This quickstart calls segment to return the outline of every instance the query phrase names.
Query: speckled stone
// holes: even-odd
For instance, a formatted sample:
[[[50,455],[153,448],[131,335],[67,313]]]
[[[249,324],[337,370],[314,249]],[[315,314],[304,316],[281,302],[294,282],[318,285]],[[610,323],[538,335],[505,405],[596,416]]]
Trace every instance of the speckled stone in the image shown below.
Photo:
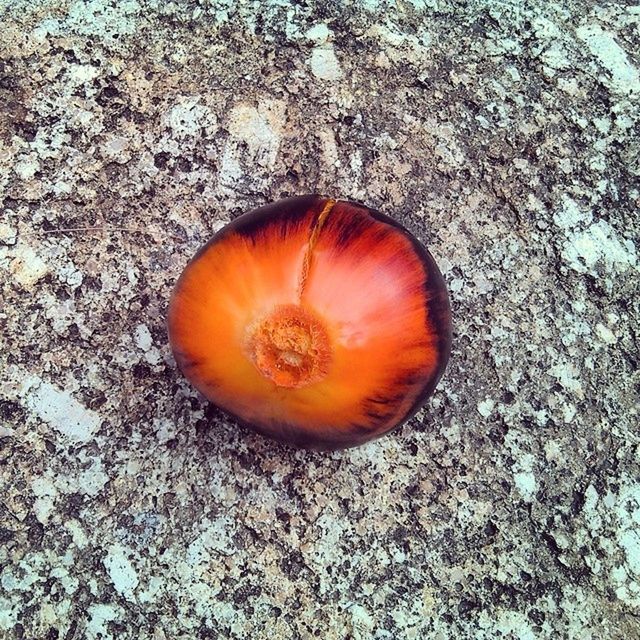
[[[369,640],[476,638],[610,640],[640,638],[640,449],[638,444],[639,192],[640,11],[626,2],[520,2],[432,0],[328,2],[16,0],[0,3],[0,616],[0,637],[51,640],[235,638]],[[452,360],[429,406],[398,432],[360,448],[328,455],[292,450],[247,432],[204,401],[178,373],[167,344],[165,317],[170,290],[187,261],[211,234],[243,211],[287,195],[310,192],[359,200],[400,220],[430,246],[450,287],[455,325]]]

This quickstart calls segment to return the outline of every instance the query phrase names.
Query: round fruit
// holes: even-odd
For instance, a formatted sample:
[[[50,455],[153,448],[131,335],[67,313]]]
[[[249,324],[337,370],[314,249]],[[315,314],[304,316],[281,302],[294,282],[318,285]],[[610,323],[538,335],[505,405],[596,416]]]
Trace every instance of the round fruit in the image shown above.
[[[384,434],[413,416],[433,391],[448,361],[451,339],[450,309],[445,283],[431,255],[405,228],[386,216],[359,204],[311,195],[282,200],[244,214],[222,229],[201,249],[184,270],[171,299],[168,324],[171,346],[179,366],[191,383],[213,403],[263,434],[303,446],[332,449],[356,445]]]

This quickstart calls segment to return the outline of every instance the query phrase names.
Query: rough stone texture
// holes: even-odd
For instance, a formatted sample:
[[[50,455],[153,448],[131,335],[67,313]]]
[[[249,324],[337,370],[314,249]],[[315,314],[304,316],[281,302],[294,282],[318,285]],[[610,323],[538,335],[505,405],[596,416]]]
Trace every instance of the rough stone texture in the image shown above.
[[[640,636],[640,502],[638,428],[638,274],[640,10],[624,2],[518,2],[434,0],[318,2],[0,0],[0,130],[0,638],[54,639],[321,638],[335,639],[510,638],[630,639]],[[401,220],[430,246],[450,286],[455,319],[454,352],[444,380],[425,410],[395,434],[358,449],[328,455],[287,449],[243,430],[201,399],[177,372],[167,345],[164,320],[171,287],[191,254],[217,229],[242,211],[283,196],[314,191],[362,201]]]

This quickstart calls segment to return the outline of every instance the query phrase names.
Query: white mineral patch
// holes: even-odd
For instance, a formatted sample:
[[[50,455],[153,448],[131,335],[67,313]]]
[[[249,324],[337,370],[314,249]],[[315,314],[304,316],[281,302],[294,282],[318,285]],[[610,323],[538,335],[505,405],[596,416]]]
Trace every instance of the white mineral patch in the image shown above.
[[[23,157],[14,164],[14,172],[23,180],[29,180],[33,178],[35,174],[40,168],[40,164],[35,154]]]
[[[320,515],[315,522],[315,524],[321,532],[319,537],[314,544],[307,551],[313,561],[313,565],[319,568],[323,568],[334,565],[340,555],[340,542],[348,533],[351,527],[349,522],[325,512]],[[325,573],[320,571],[321,579],[319,590],[321,594],[330,589],[330,585],[325,578]]]
[[[91,65],[71,64],[68,71],[69,75],[69,80],[74,84],[83,84],[94,80],[99,75],[99,71],[95,66]]]
[[[432,40],[429,34],[423,31],[418,31],[417,35],[406,33],[392,25],[375,24],[365,32],[365,36],[378,40],[383,48],[385,56],[393,63],[401,62],[418,64],[429,57],[429,50]]]
[[[544,447],[546,460],[550,462],[556,462],[562,459],[562,450],[561,446],[558,442],[553,440],[550,440],[545,443]]]
[[[334,81],[341,78],[343,74],[338,60],[333,49],[329,47],[315,47],[309,60],[312,73],[319,79],[329,81]]]
[[[594,269],[599,262],[609,270],[621,272],[637,265],[636,248],[631,240],[621,240],[617,235],[614,229],[604,220],[598,220],[584,231],[571,234],[563,246],[562,257],[571,268],[580,273],[591,273],[596,276]]]
[[[582,509],[585,520],[592,533],[598,532],[602,525],[602,518],[599,512],[598,505],[600,497],[597,491],[593,485],[589,485],[586,489],[584,495],[584,503]]]
[[[202,522],[202,531],[194,541],[187,547],[186,560],[192,567],[196,567],[209,559],[211,551],[229,554],[233,552],[233,545],[231,537],[232,524],[228,518],[222,516],[212,521],[206,518]]]
[[[596,326],[596,333],[601,340],[606,344],[613,344],[617,342],[617,339],[614,333],[606,326],[599,322]]]
[[[91,640],[104,639],[114,637],[108,631],[108,623],[116,620],[120,617],[121,609],[113,605],[105,604],[96,604],[88,607],[89,621],[86,629],[87,637]]]
[[[61,584],[67,593],[72,593],[76,591],[80,582],[68,572],[73,568],[75,560],[74,554],[68,551],[62,559],[62,564],[59,565],[52,568],[50,575],[59,579]]]
[[[32,491],[36,497],[33,508],[37,519],[43,524],[47,524],[50,516],[53,511],[56,498],[58,494],[57,490],[54,484],[49,478],[43,477],[38,477],[33,480],[31,484]]]
[[[611,127],[611,120],[606,117],[599,118],[597,117],[593,119],[594,125],[599,132],[605,135],[608,134]]]
[[[43,277],[48,273],[49,268],[45,261],[37,254],[33,248],[27,245],[19,244],[12,253],[14,257],[9,266],[10,269],[16,281],[25,289],[30,289]]]
[[[233,137],[246,143],[250,153],[254,156],[257,162],[267,167],[274,166],[280,144],[282,124],[284,118],[285,104],[278,101],[259,103],[257,108],[251,105],[242,103],[235,106],[230,113],[228,125],[228,130]],[[232,162],[226,171],[232,173],[236,171]]]
[[[72,539],[74,544],[80,549],[84,548],[87,544],[88,540],[86,533],[82,525],[76,519],[71,519],[64,524],[65,528],[71,533]]]
[[[75,441],[86,441],[90,440],[101,424],[101,419],[95,412],[85,407],[71,396],[68,392],[64,391],[49,383],[34,378],[27,384],[30,388],[23,399],[24,406],[32,411],[42,420],[68,438]]]
[[[153,339],[147,325],[141,324],[136,327],[134,334],[134,342],[138,348],[145,352],[144,357],[145,361],[152,365],[158,364],[161,359],[161,354],[158,349],[153,346]]]
[[[514,466],[514,481],[516,488],[525,502],[531,502],[535,496],[537,488],[537,482],[533,471],[534,457],[530,454],[525,454],[518,460]]]
[[[130,142],[126,137],[113,134],[108,136],[101,148],[102,152],[107,160],[119,162],[126,162],[130,157],[128,150]]]
[[[562,412],[563,421],[566,423],[570,423],[574,419],[577,412],[576,406],[570,403],[564,405]]]
[[[64,18],[50,18],[43,20],[32,34],[38,39],[44,39],[48,33],[58,35],[66,35],[70,30],[83,35],[93,35],[102,38],[113,38],[114,34],[123,35],[134,33],[137,20],[136,15],[140,8],[140,4],[135,0],[125,0],[112,4],[107,3],[102,0],[77,0],[67,9],[68,13]]]
[[[631,482],[626,479],[616,501],[615,509],[620,525],[617,536],[619,545],[623,548],[626,558],[628,568],[640,579],[640,484]]]
[[[495,404],[494,400],[490,398],[486,398],[486,399],[478,403],[477,409],[481,416],[485,418],[489,416],[492,412]]]
[[[77,288],[82,283],[84,275],[82,271],[76,267],[74,263],[70,261],[67,262],[57,261],[55,267],[55,271],[60,280],[67,283],[71,288]],[[75,304],[69,306],[75,309]]]
[[[7,599],[0,597],[0,630],[10,631],[17,622],[17,616],[18,612],[17,608],[14,609],[11,601]]]
[[[3,571],[0,585],[3,589],[8,591],[13,590],[28,592],[33,590],[33,585],[43,579],[41,575],[43,571],[44,557],[41,553],[30,553],[21,560],[13,570]]]
[[[172,131],[175,137],[182,138],[196,135],[204,128],[210,133],[214,133],[217,127],[217,121],[215,116],[208,107],[200,104],[200,96],[185,96],[180,98],[178,102],[166,112],[164,117],[165,123]]]
[[[632,65],[625,50],[617,43],[613,34],[605,31],[597,24],[587,24],[577,29],[576,34],[587,46],[590,51],[607,70],[610,75],[609,88],[624,94],[634,94],[640,92],[640,75],[637,68]]]
[[[71,479],[71,485],[77,491],[89,495],[93,497],[97,496],[109,480],[109,476],[104,472],[101,459],[97,458],[89,469],[83,470],[76,477]]]
[[[569,229],[581,223],[590,223],[592,219],[591,213],[582,211],[576,202],[568,196],[564,196],[561,207],[556,211],[554,212],[553,219],[556,225],[564,229]]]
[[[10,245],[12,245],[16,242],[17,232],[15,228],[4,222],[0,222],[0,243]]]
[[[338,166],[340,162],[339,159],[339,154],[334,132],[329,128],[323,128],[316,133],[321,145],[321,151],[322,157],[327,166]]]
[[[156,432],[157,437],[160,443],[165,443],[170,440],[175,436],[176,431],[176,427],[175,423],[171,419],[165,418],[159,418],[154,421],[154,429]]]
[[[580,373],[576,366],[572,363],[563,363],[552,366],[547,373],[552,376],[567,390],[576,393],[580,398],[583,394],[583,388],[579,377]]]
[[[10,437],[11,436],[15,435],[15,430],[7,426],[1,425],[0,426],[0,438]]]
[[[620,532],[618,536],[618,541],[626,556],[627,564],[631,571],[640,577],[640,534],[637,529],[633,529],[629,528]]]
[[[510,636],[518,640],[535,640],[538,636],[532,629],[526,616],[522,613],[518,611],[508,610],[503,610],[499,612],[495,621],[496,629],[503,633],[504,637]]]
[[[410,36],[380,24],[376,24],[366,31],[366,36],[379,39],[385,44],[395,47],[400,47],[404,45]]]
[[[374,626],[374,622],[369,612],[362,606],[358,604],[355,604],[350,607],[351,619],[354,637],[357,640],[364,640],[371,637],[372,631]]]
[[[548,73],[551,70],[560,70],[569,68],[572,64],[567,56],[566,50],[559,42],[553,42],[550,46],[541,53],[541,58],[545,66]]]
[[[326,43],[329,39],[331,35],[331,32],[326,24],[320,23],[310,28],[305,34],[306,38],[311,41],[318,45]]]
[[[514,473],[514,481],[517,489],[524,500],[530,502],[535,495],[536,487],[536,480],[534,474],[529,471],[522,471]]]
[[[134,334],[134,341],[137,347],[144,351],[146,351],[150,349],[153,343],[153,340],[150,332],[147,326],[143,324],[139,324],[135,329]]]
[[[155,602],[165,588],[165,577],[151,576],[147,582],[147,588],[138,592],[138,598],[141,603]]]
[[[134,600],[134,591],[138,585],[139,581],[137,573],[128,556],[129,549],[119,544],[114,544],[109,547],[103,563],[114,585],[116,591],[130,600]]]
[[[221,192],[228,196],[235,195],[235,183],[244,175],[241,167],[233,143],[227,142],[224,148],[220,162],[220,166],[218,176]]]

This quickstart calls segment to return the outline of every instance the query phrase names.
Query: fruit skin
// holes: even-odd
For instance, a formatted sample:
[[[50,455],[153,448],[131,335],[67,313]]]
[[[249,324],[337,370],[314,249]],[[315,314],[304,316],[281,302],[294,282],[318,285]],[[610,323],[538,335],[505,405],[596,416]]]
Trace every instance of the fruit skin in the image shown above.
[[[245,213],[218,232],[190,261],[176,285],[169,308],[168,326],[171,345],[177,362],[184,375],[209,399],[241,422],[266,435],[302,447],[330,450],[358,445],[389,432],[407,421],[422,407],[437,385],[447,364],[451,346],[451,314],[445,282],[434,260],[424,246],[401,225],[390,217],[357,203],[331,200],[317,195],[308,195],[281,200]],[[354,419],[345,421],[348,410],[343,408],[339,424],[331,425],[332,417],[316,398],[304,398],[307,414],[297,422],[275,417],[276,413],[289,416],[287,404],[294,406],[297,390],[282,389],[260,377],[239,348],[230,357],[228,344],[243,341],[239,330],[218,333],[218,328],[228,325],[225,306],[209,291],[209,303],[201,302],[215,277],[224,294],[227,280],[237,277],[239,289],[245,284],[240,272],[255,258],[268,275],[263,277],[283,280],[283,275],[273,263],[280,260],[280,247],[300,245],[309,259],[310,283],[297,286],[307,288],[312,298],[315,290],[322,291],[322,273],[331,282],[329,251],[337,262],[349,261],[349,252],[362,251],[368,237],[371,241],[366,255],[353,255],[354,274],[363,263],[375,264],[375,255],[388,253],[392,244],[396,253],[385,258],[387,265],[410,272],[402,281],[410,295],[419,295],[425,317],[424,339],[419,347],[399,343],[399,356],[409,349],[422,349],[425,362],[416,364],[410,372],[399,372],[400,383],[376,390],[375,398],[364,396],[358,406],[354,405]],[[223,374],[209,375],[207,361],[231,362],[228,382]],[[303,270],[303,262],[293,260],[294,250],[282,253],[285,266],[293,272]],[[335,392],[334,397],[341,398],[340,387],[332,382],[331,373],[315,387]],[[326,415],[325,422],[313,424],[313,408]],[[235,266],[224,265],[223,257],[236,259],[234,252],[243,254]],[[298,303],[307,308],[306,289],[300,288]],[[369,366],[380,367],[373,354],[366,354]],[[348,391],[356,390],[360,382],[357,371]],[[342,266],[344,278],[335,281],[342,287],[349,275]],[[294,294],[289,282],[282,290],[289,296]],[[269,417],[260,417],[261,402],[264,406]],[[207,341],[215,343],[216,337],[223,338],[213,347],[206,347]],[[245,378],[248,402],[242,399]],[[212,272],[230,270],[225,278]],[[416,286],[409,287],[403,282],[412,278]],[[219,325],[212,324],[214,315],[220,315]],[[380,308],[392,314],[394,305]],[[265,246],[271,247],[271,252],[259,253]],[[286,299],[276,302],[288,304],[293,300]],[[284,405],[281,413],[277,407],[279,401]],[[311,393],[312,386],[299,394]],[[378,409],[365,411],[364,405]],[[355,283],[353,296],[359,294]],[[219,348],[221,357],[214,353]]]

